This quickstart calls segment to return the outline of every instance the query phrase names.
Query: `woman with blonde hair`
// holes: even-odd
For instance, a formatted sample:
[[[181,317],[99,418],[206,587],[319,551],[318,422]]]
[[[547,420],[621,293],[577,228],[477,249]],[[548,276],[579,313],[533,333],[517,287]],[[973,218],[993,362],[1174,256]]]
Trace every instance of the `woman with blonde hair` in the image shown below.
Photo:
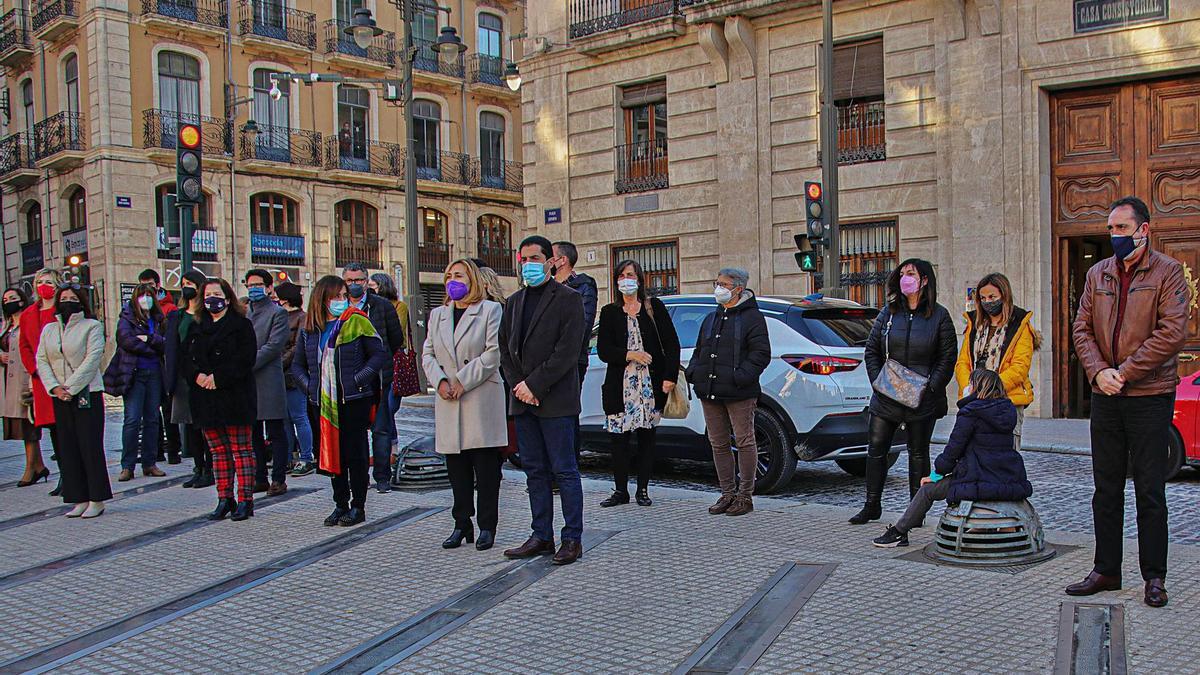
[[[968,324],[955,366],[955,373],[961,399],[970,394],[969,379],[974,369],[987,369],[998,373],[1008,397],[1016,407],[1017,416],[1013,434],[1016,450],[1020,451],[1024,410],[1035,399],[1029,375],[1034,352],[1041,346],[1041,335],[1031,324],[1032,313],[1015,305],[1011,283],[1002,273],[990,273],[982,278],[975,287],[975,312],[963,314]]]
[[[435,401],[436,451],[445,456],[453,494],[454,530],[442,546],[449,549],[473,542],[479,551],[493,547],[498,518],[498,498],[501,468],[501,450],[508,442],[505,414],[506,391],[500,375],[499,333],[503,310],[500,304],[485,298],[485,285],[477,265],[470,260],[460,259],[451,263],[444,272],[447,299],[444,305],[433,310],[423,350],[422,363],[429,382],[435,385],[438,395]],[[480,532],[476,542],[472,519],[477,513]]]
[[[35,273],[33,283],[36,298],[32,304],[23,310],[20,321],[22,328],[19,333],[19,348],[21,362],[30,376],[34,427],[49,429],[53,454],[52,459],[57,459],[58,443],[55,421],[54,397],[49,394],[38,372],[36,357],[43,329],[56,321],[56,294],[63,281],[61,271],[51,268],[44,268]],[[62,491],[61,475],[59,483],[49,495],[58,496]]]
[[[495,270],[490,267],[483,266],[478,269],[484,289],[484,297],[503,306],[506,301],[506,296],[499,277]]]

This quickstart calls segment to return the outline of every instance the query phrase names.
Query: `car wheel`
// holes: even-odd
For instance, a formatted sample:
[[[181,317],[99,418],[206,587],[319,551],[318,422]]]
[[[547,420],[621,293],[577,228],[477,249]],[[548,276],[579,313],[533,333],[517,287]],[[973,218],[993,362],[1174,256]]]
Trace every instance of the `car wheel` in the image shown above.
[[[1168,440],[1167,463],[1165,471],[1165,480],[1171,480],[1178,474],[1184,464],[1185,458],[1185,454],[1184,445],[1181,437],[1177,430],[1172,427],[1168,432]]]
[[[849,458],[847,459],[838,459],[834,460],[837,465],[848,474],[859,477],[865,477],[866,473],[866,458]],[[899,453],[893,453],[888,455],[886,465],[889,469],[895,464],[899,457]]]
[[[754,425],[757,448],[756,476],[754,494],[768,494],[776,491],[787,485],[795,474],[797,458],[792,450],[789,435],[784,425],[775,414],[768,410],[760,407],[754,411]]]

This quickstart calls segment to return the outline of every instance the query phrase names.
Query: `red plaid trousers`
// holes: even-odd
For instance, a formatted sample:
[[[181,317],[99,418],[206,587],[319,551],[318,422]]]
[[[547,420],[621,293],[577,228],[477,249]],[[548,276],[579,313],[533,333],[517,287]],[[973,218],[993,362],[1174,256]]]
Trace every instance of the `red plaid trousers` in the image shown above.
[[[255,458],[252,445],[250,425],[233,425],[225,427],[203,429],[203,433],[212,453],[212,463],[218,496],[224,499],[234,498],[233,483],[235,475],[238,489],[237,502],[252,504],[255,479]]]

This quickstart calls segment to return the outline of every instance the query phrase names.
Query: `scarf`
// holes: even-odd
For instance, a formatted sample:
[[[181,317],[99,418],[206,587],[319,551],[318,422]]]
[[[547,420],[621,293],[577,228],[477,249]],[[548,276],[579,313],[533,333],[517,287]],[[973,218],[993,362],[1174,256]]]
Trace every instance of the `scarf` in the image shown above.
[[[974,347],[974,360],[975,368],[985,368],[998,373],[1003,354],[1003,349],[1005,342],[1007,326],[994,327],[989,324],[985,327],[977,330]]]
[[[378,334],[363,310],[350,306],[334,323],[330,336],[320,360],[319,399],[319,433],[320,445],[319,468],[322,473],[330,475],[340,475],[342,471],[340,453],[338,376],[335,352],[338,347],[348,344],[359,338],[377,338]]]

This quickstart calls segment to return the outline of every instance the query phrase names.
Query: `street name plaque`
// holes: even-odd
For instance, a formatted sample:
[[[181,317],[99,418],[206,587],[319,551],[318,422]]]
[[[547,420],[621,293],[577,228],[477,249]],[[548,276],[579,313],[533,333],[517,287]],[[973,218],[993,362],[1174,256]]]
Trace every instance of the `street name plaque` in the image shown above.
[[[1155,21],[1166,20],[1169,16],[1169,0],[1074,0],[1073,12],[1075,33],[1082,33]]]

